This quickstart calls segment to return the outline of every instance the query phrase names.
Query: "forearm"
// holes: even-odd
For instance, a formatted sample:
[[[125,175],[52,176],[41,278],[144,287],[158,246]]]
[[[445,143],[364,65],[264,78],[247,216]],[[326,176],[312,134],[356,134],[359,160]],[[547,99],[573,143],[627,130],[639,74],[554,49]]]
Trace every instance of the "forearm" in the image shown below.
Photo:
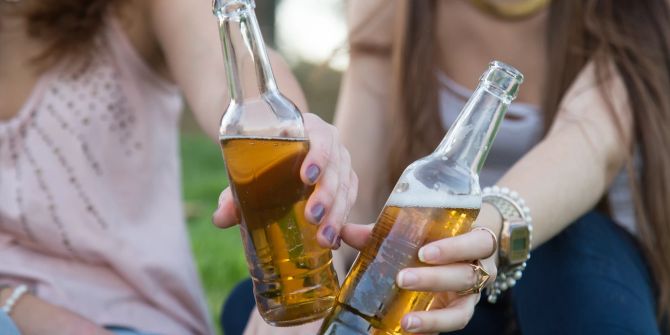
[[[30,294],[26,294],[15,304],[10,316],[20,331],[22,335],[37,335],[41,334],[66,335],[112,335],[101,327],[79,315],[65,309],[48,303]],[[0,290],[0,304],[3,304],[10,295],[12,289]]]
[[[611,177],[608,168],[609,164],[604,156],[596,154],[577,124],[564,127],[549,136],[528,153],[503,176],[497,185],[507,187],[517,192],[526,202],[531,211],[533,223],[533,248],[549,240],[590,209],[594,207],[604,193]]]
[[[161,0],[150,0],[152,20],[157,39],[165,56],[169,70],[182,91],[199,124],[210,137],[218,139],[219,121],[230,101],[230,97],[216,19],[212,14],[211,1]],[[308,111],[305,98],[290,68],[276,52],[270,51],[269,57],[280,90],[304,112]]]

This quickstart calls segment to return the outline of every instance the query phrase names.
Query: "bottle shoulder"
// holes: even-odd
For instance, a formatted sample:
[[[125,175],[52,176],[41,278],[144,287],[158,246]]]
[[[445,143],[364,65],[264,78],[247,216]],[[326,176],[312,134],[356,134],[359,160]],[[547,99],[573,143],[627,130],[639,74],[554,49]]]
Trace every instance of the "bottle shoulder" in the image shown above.
[[[222,118],[219,133],[221,137],[236,136],[242,136],[290,138],[305,138],[305,134],[302,116],[296,105],[279,92],[273,92],[250,99],[246,99],[242,101],[237,101],[231,100]]]
[[[413,163],[404,171],[389,198],[389,204],[404,207],[428,207],[451,208],[479,208],[481,204],[481,193],[477,174],[473,173],[471,169],[463,164],[442,157],[428,156]]]

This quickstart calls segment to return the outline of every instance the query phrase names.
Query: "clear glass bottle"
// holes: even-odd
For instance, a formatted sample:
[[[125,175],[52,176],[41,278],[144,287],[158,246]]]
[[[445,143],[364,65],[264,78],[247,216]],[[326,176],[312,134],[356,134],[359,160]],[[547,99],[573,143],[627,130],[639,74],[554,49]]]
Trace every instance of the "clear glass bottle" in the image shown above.
[[[503,63],[494,61],[480,79],[479,85],[438,147],[433,153],[412,163],[402,174],[387,201],[372,232],[372,240],[360,253],[344,282],[335,307],[326,319],[319,334],[335,335],[372,334],[406,334],[401,327],[401,318],[409,312],[427,310],[434,299],[434,293],[403,290],[396,285],[395,279],[399,271],[405,268],[421,266],[417,253],[420,247],[430,242],[468,232],[480,209],[481,198],[478,174],[484,163],[488,152],[510,103],[516,96],[523,77],[519,71]]]
[[[295,105],[278,90],[255,14],[253,0],[215,0],[213,4],[214,13],[218,20],[231,99],[221,121],[220,134],[221,147],[234,197],[241,214],[241,231],[258,309],[265,321],[274,326],[291,326],[321,318],[332,308],[338,289],[338,280],[332,264],[332,252],[317,243],[317,226],[308,222],[304,215],[306,202],[314,188],[303,184],[300,178],[300,167],[309,149],[309,142],[306,137],[301,114]]]

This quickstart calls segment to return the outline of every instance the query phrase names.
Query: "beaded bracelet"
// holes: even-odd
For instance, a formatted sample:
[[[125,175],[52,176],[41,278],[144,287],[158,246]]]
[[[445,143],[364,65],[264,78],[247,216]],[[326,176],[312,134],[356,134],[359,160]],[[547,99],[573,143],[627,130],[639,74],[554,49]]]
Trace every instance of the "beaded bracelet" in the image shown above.
[[[12,310],[14,306],[24,294],[28,292],[28,288],[27,285],[20,285],[15,288],[10,296],[5,302],[5,303],[1,308],[0,306],[0,311],[4,312],[5,314],[9,315]]]
[[[530,257],[532,230],[532,219],[530,215],[530,209],[525,205],[525,201],[515,192],[505,187],[500,188],[496,186],[482,189],[482,201],[493,205],[503,218],[503,224],[499,241],[499,273],[494,282],[487,287],[488,302],[492,303],[496,302],[501,293],[514,286],[518,280],[522,277],[522,273],[526,266],[526,262]]]

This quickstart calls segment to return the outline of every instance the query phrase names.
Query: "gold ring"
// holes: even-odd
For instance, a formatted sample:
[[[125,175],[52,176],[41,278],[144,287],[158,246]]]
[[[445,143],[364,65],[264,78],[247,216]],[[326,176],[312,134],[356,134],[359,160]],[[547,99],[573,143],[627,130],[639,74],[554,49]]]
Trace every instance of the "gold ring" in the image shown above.
[[[493,241],[493,244],[492,251],[488,257],[487,258],[491,256],[497,251],[498,247],[498,242],[496,234],[490,229],[486,227],[477,226],[477,227],[472,228],[471,231],[480,230],[488,232],[492,237]]]
[[[474,272],[476,277],[475,284],[470,288],[456,293],[459,295],[477,294],[480,293],[487,283],[490,277],[490,274],[484,270],[479,260],[474,263],[469,264]]]

